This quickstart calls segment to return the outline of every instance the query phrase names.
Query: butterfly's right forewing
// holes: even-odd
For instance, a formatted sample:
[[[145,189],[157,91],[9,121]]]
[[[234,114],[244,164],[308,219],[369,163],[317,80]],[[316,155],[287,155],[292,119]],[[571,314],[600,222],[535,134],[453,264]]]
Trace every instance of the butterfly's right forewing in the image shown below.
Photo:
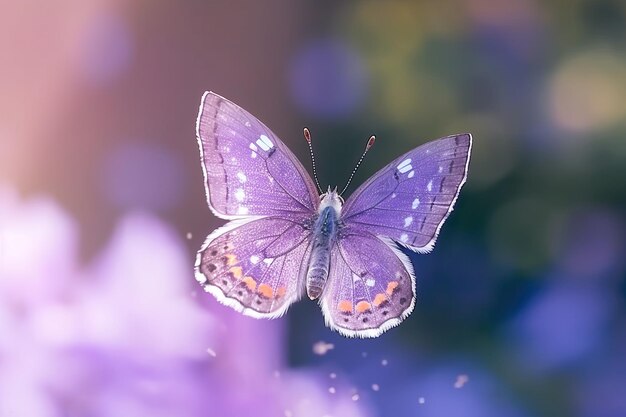
[[[294,216],[300,218],[312,215],[317,208],[319,199],[315,186],[304,168],[294,155],[271,130],[255,117],[234,103],[212,92],[206,92],[203,97],[197,121],[197,135],[201,153],[208,202],[214,213],[220,217],[229,219],[255,215],[265,215]]]

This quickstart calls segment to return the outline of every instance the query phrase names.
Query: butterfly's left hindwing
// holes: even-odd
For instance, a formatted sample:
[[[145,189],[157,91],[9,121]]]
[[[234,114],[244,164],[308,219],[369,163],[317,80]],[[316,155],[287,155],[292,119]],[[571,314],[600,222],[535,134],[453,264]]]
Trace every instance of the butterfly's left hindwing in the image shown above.
[[[206,291],[213,294],[220,302],[246,315],[258,318],[271,318],[281,316],[292,303],[300,298],[304,290],[304,278],[310,251],[310,233],[297,222],[275,217],[241,221],[241,220],[231,222],[211,234],[196,257],[196,278]]]
[[[415,301],[415,279],[412,265],[408,259],[391,240],[380,238],[356,228],[347,227],[331,252],[331,267],[328,280],[320,301],[323,313],[328,326],[346,336],[353,337],[376,337],[388,329],[398,324],[412,312]]]

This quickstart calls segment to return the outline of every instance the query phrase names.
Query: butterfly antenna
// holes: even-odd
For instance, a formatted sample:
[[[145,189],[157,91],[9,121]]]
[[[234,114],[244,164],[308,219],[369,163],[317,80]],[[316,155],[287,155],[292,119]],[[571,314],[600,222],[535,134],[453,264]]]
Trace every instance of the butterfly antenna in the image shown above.
[[[372,135],[368,140],[364,151],[357,163],[350,176],[347,182],[347,183],[339,195],[342,195],[346,190],[350,184],[356,172],[364,159],[364,158],[369,150],[374,144],[376,139],[374,135]]]
[[[306,126],[303,130],[303,133],[308,145],[310,153],[310,155],[312,163],[312,167],[314,179],[319,192],[320,192],[321,195],[323,193],[319,183],[316,171],[316,167],[312,145],[312,141],[310,132]]]

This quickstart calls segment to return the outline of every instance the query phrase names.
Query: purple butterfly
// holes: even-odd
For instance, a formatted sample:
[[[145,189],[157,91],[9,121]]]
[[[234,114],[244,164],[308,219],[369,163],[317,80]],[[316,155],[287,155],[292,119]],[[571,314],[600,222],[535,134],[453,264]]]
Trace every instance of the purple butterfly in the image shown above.
[[[211,91],[203,95],[197,122],[197,133],[209,207],[216,216],[231,221],[208,236],[197,256],[195,267],[196,280],[222,303],[254,318],[274,318],[283,315],[290,305],[306,293],[312,299],[318,299],[328,326],[346,336],[375,337],[399,323],[411,313],[415,303],[415,276],[412,264],[398,246],[420,253],[431,251],[442,225],[450,213],[466,178],[472,142],[470,134],[453,135],[423,145],[401,156],[382,169],[355,191],[345,204],[336,189],[319,195],[314,183],[303,166],[281,140],[259,120],[237,105]]]

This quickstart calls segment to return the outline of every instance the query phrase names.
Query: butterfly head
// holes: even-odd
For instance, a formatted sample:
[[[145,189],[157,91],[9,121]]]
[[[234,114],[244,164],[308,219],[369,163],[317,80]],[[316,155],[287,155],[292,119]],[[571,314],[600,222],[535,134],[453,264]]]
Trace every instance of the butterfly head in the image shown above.
[[[325,207],[332,206],[335,210],[338,215],[344,202],[344,201],[337,191],[337,186],[332,191],[330,185],[327,192],[320,195],[321,200],[319,206],[318,212],[321,213]]]

